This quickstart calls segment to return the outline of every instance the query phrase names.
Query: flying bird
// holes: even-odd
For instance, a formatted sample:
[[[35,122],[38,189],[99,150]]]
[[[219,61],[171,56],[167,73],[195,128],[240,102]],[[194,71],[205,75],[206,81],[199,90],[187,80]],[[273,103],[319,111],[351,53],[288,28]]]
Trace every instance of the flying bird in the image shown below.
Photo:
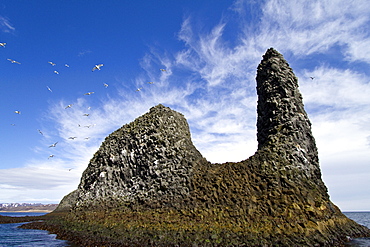
[[[12,63],[21,64],[20,62],[10,59],[6,59]]]
[[[21,112],[19,111],[15,111],[16,114],[21,114]]]
[[[74,140],[74,139],[78,137],[69,137],[68,139]]]
[[[49,146],[49,149],[51,147],[55,147],[56,146],[58,142],[55,143]]]
[[[315,77],[311,77],[310,76],[311,80],[315,79]]]
[[[159,69],[163,72],[167,71],[164,69],[163,69]]]
[[[42,135],[43,135],[43,132],[40,130],[37,131]]]
[[[73,104],[70,104],[66,106],[65,109],[70,108],[71,108]]]
[[[105,88],[106,86],[106,89],[109,85],[105,83],[103,84]]]
[[[70,171],[73,169],[71,168],[69,169],[67,170]]]
[[[51,87],[46,86],[49,91],[51,92],[53,91],[49,88]]]
[[[135,91],[141,91],[142,87],[140,88],[139,88]]]
[[[52,65],[53,66],[57,65],[56,64],[50,61],[48,63]]]
[[[149,84],[153,84],[155,82],[148,82]]]
[[[89,138],[91,137],[87,137],[83,139],[88,140],[91,139]]]
[[[105,65],[101,64],[97,64],[99,65],[95,65],[92,70],[92,71],[99,70],[101,69],[99,68]]]
[[[90,95],[94,93],[95,92],[89,92],[87,93],[83,94],[85,95]]]
[[[89,116],[91,114],[85,114],[82,116]]]
[[[55,70],[54,72],[55,74],[59,74],[59,72]]]
[[[49,155],[48,159],[54,157],[54,155]]]
[[[69,68],[70,66],[68,64],[64,64],[66,65],[64,66]]]
[[[1,46],[5,48],[6,43],[0,43],[0,47]]]

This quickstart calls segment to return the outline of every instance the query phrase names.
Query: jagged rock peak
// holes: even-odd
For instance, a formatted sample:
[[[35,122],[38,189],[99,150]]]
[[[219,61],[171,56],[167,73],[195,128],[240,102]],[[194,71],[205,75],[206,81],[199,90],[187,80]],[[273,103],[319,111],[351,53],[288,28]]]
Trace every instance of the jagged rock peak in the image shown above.
[[[298,80],[287,62],[279,52],[272,48],[267,50],[257,69],[257,86],[258,102],[257,111],[258,115],[257,124],[257,137],[259,150],[266,148],[271,149],[275,152],[283,151],[285,156],[289,157],[294,165],[307,171],[307,176],[312,177],[321,178],[316,143],[311,131],[311,124],[306,112],[305,112],[301,94],[298,88]]]
[[[89,205],[99,201],[112,201],[122,203],[145,204],[156,208],[156,204],[176,206],[175,203],[182,203],[191,190],[191,177],[194,167],[199,162],[206,161],[192,143],[188,124],[183,115],[160,104],[151,108],[149,112],[136,119],[132,122],[125,125],[108,136],[94,156],[82,176],[77,192],[78,204],[84,204]]]

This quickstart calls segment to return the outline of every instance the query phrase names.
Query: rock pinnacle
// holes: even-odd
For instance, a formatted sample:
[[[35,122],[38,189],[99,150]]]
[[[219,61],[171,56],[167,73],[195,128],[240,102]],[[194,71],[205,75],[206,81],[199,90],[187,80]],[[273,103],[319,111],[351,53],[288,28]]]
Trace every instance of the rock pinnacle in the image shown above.
[[[266,148],[275,151],[279,150],[288,156],[292,163],[306,171],[308,176],[314,178],[321,178],[316,143],[311,131],[311,123],[304,109],[301,93],[298,88],[298,80],[287,62],[281,54],[271,47],[267,51],[257,69],[257,86],[258,102],[257,111],[258,115],[257,124],[257,131],[258,149],[261,150]]]

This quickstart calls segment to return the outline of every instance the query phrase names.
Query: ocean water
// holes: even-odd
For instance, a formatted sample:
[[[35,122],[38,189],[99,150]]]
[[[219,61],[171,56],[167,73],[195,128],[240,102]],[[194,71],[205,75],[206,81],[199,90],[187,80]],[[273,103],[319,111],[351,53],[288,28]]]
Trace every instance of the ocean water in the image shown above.
[[[46,231],[42,230],[24,229],[17,227],[25,223],[13,223],[9,224],[0,224],[0,247],[59,247],[70,246],[67,241],[56,239],[56,234],[50,234]],[[7,216],[17,217],[30,216],[39,216],[45,213],[27,213],[5,212],[0,212],[0,215]]]
[[[0,247],[59,247],[70,246],[68,241],[56,239],[56,234],[50,234],[46,231],[40,230],[24,229],[16,228],[24,223],[15,223],[13,224],[0,224]],[[360,224],[370,228],[370,212],[343,212],[347,217],[355,221]],[[370,247],[370,238],[358,238],[350,241],[346,246],[359,247]],[[37,216],[45,214],[43,213],[19,213],[1,212],[0,215],[17,217],[30,216]]]
[[[367,227],[370,228],[370,212],[344,212],[345,215],[349,218],[357,222],[358,223]],[[370,238],[356,238],[347,243],[348,246],[365,247],[370,247]]]

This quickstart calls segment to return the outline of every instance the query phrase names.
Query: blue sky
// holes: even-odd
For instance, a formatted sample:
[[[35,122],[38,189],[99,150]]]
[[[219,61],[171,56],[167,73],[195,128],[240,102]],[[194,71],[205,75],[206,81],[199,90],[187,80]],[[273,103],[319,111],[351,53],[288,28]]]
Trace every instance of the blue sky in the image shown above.
[[[255,1],[169,1],[49,1],[5,1],[0,1],[0,43],[6,43],[5,47],[0,47],[0,109],[1,115],[0,142],[0,202],[59,202],[62,197],[76,188],[82,173],[106,136],[113,131],[147,112],[151,107],[161,103],[184,114],[189,123],[194,144],[210,162],[241,161],[254,154],[257,148],[256,133],[256,69],[266,50],[272,46],[283,54],[298,78],[306,109],[313,125],[312,129],[318,146],[321,169],[332,200],[343,210],[370,210],[370,33],[370,2],[359,0],[349,1],[335,0],[289,1],[277,0]],[[96,64],[105,64],[99,70],[91,71]],[[57,141],[56,147],[48,147]],[[11,63],[8,58],[20,63]]]

